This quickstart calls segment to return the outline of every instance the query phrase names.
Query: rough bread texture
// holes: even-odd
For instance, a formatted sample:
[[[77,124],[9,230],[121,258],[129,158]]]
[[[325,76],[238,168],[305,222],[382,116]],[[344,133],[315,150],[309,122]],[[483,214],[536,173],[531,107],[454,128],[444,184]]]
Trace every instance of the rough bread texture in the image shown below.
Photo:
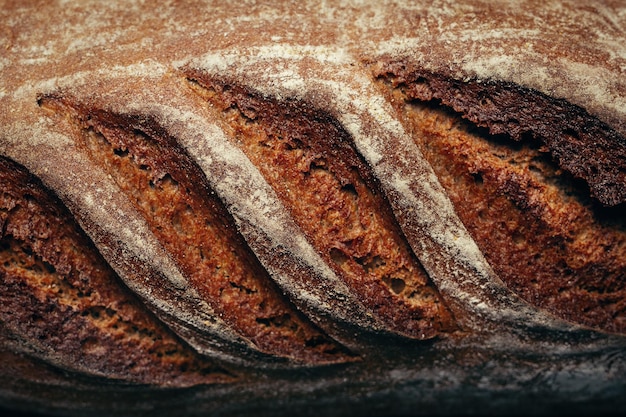
[[[200,91],[207,101],[224,112],[234,141],[241,145],[248,157],[261,171],[316,249],[322,256],[353,289],[374,314],[393,331],[410,337],[424,339],[432,338],[440,331],[451,327],[453,320],[420,264],[411,252],[392,216],[391,211],[371,173],[350,145],[349,136],[330,116],[308,106],[275,103],[228,85],[216,85],[208,80],[201,80],[203,86],[211,91]]]
[[[0,259],[2,263],[1,313],[4,335],[20,343],[25,351],[36,357],[43,356],[55,365],[67,369],[112,379],[147,384],[184,386],[225,381],[231,379],[226,372],[198,355],[182,343],[145,310],[98,254],[92,244],[79,230],[60,202],[44,190],[42,185],[20,167],[4,159],[0,159],[0,183],[3,190],[1,212],[2,230]]]
[[[78,146],[84,150],[94,165],[102,166],[145,219],[150,229],[172,257],[191,285],[219,317],[238,332],[248,338],[258,351],[307,363],[343,362],[349,359],[340,348],[290,306],[238,234],[233,221],[207,184],[206,180],[183,149],[178,148],[175,142],[150,121],[88,111],[81,109],[71,109],[67,106],[56,108],[78,124],[77,129]]]
[[[414,415],[503,414],[548,415],[554,411],[575,415],[615,413],[626,405],[626,8],[618,2],[579,3],[560,0],[507,2],[462,1],[242,3],[192,1],[161,4],[77,1],[56,2],[4,2],[0,12],[0,408],[56,415]]]
[[[574,120],[561,117],[561,107],[539,106],[536,91],[523,94],[512,104],[506,101],[501,108],[510,112],[517,106],[525,108],[526,117],[542,117],[541,121],[533,123],[519,121],[511,116],[494,112],[484,116],[467,116],[473,121],[478,119],[490,129],[484,130],[464,121],[449,107],[456,99],[455,89],[444,88],[446,97],[440,100],[447,105],[431,105],[438,95],[429,90],[427,77],[421,76],[400,82],[395,76],[389,81],[389,72],[380,79],[387,80],[400,112],[424,156],[435,170],[462,220],[500,278],[527,301],[568,320],[611,332],[624,333],[626,314],[626,228],[623,206],[607,207],[592,197],[593,192],[585,182],[577,179],[557,162],[565,158],[569,164],[591,159],[583,141],[572,140],[572,136],[585,138],[593,131],[601,149],[606,136],[596,131],[596,120],[580,115],[581,109],[572,110]],[[481,106],[492,107],[492,97],[515,96],[510,92],[493,94],[495,86],[489,86],[485,92],[470,94],[487,97],[470,107],[471,111],[487,113]],[[625,157],[615,154],[616,164],[609,163],[600,148],[595,156],[599,159],[588,164],[589,171],[594,171],[593,163],[614,166]],[[568,159],[565,154],[575,149],[560,149],[569,143],[585,148]],[[624,183],[619,177],[621,171],[613,169],[614,181]],[[568,138],[556,140],[560,145],[544,143],[560,136]],[[516,126],[502,127],[502,123],[511,123],[512,117]],[[522,133],[516,128],[520,125],[530,127]],[[574,131],[572,124],[588,127]]]

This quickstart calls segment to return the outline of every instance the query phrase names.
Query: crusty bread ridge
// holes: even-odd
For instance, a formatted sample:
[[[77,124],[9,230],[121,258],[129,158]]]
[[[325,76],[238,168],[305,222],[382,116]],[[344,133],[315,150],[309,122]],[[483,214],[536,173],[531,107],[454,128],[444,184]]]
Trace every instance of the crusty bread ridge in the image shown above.
[[[153,5],[126,1],[4,2],[0,8],[0,361],[0,408],[66,415],[248,415],[415,415],[486,414],[613,413],[625,405],[626,377],[626,7],[616,2],[521,1],[509,2],[468,1],[240,3],[190,1]]]

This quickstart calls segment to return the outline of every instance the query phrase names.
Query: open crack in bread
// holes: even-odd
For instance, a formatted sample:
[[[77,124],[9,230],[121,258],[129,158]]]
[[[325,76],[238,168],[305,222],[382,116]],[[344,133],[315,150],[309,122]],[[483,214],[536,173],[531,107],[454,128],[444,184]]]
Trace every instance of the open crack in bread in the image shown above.
[[[576,414],[613,412],[624,404],[626,357],[626,161],[625,8],[607,1],[590,5],[558,1],[499,4],[470,0],[461,2],[244,4],[189,2],[152,7],[123,1],[103,4],[84,1],[31,5],[5,4],[0,25],[0,226],[0,407],[56,414],[129,414],[240,415],[255,411],[262,415],[413,415],[416,409],[425,414],[529,412],[543,415],[556,408]]]

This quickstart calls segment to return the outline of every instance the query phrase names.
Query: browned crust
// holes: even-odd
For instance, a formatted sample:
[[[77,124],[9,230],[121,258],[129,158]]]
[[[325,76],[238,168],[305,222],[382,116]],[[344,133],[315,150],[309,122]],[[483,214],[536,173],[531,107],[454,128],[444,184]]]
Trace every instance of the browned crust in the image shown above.
[[[354,360],[352,355],[299,312],[281,293],[239,234],[233,220],[209,186],[204,175],[187,154],[154,120],[148,117],[115,114],[97,109],[88,109],[67,98],[41,98],[42,104],[63,114],[76,128],[76,141],[79,148],[84,150],[94,164],[102,166],[145,218],[152,231],[175,260],[189,281],[225,323],[252,342],[256,349],[269,355],[308,365],[338,363]]]
[[[453,109],[478,126],[489,128],[490,134],[506,134],[518,141],[530,136],[544,144],[561,167],[577,177],[586,181],[590,188],[592,195],[605,205],[613,206],[626,202],[626,138],[581,108],[566,101],[553,98],[534,90],[509,83],[491,81],[457,80],[445,75],[419,69],[400,62],[381,62],[375,68],[376,76],[385,78],[404,91],[408,98],[426,101],[435,100]]]
[[[68,87],[79,96],[120,112],[133,108],[147,114],[161,113],[163,107],[184,108],[200,118],[207,113],[193,106],[181,105],[179,91],[169,85],[150,96],[152,85],[172,78],[172,69],[208,54],[222,76],[241,76],[243,83],[280,97],[282,85],[297,88],[306,97],[318,97],[318,86],[332,89],[354,76],[355,85],[364,86],[360,58],[384,55],[407,56],[434,72],[450,70],[455,79],[497,79],[526,86],[584,107],[624,135],[626,130],[624,67],[626,14],[623,2],[611,0],[590,3],[558,0],[526,0],[496,3],[485,0],[364,2],[360,1],[244,2],[197,1],[168,3],[155,8],[153,2],[103,2],[84,0],[59,2],[9,1],[0,10],[0,104],[0,152],[22,163],[62,197],[109,261],[116,262],[127,283],[170,274],[170,264],[152,265],[137,259],[138,247],[120,237],[124,226],[111,216],[105,216],[80,195],[103,197],[89,182],[69,181],[63,173],[88,180],[91,164],[64,151],[69,133],[37,108],[35,95]],[[310,369],[278,374],[264,371],[261,386],[246,381],[221,391],[196,387],[173,397],[161,390],[126,389],[116,383],[80,392],[71,376],[63,378],[64,387],[50,390],[50,385],[22,384],[19,390],[9,377],[2,380],[0,394],[3,406],[18,394],[23,404],[62,414],[87,414],[99,409],[104,414],[280,415],[391,414],[395,415],[430,414],[516,414],[522,410],[544,414],[596,415],[624,409],[626,383],[624,338],[569,328],[561,334],[552,321],[542,326],[545,312],[521,302],[489,273],[484,287],[475,286],[471,271],[436,249],[421,254],[455,266],[432,276],[450,301],[459,301],[458,315],[479,313],[474,336],[449,345],[437,339],[431,343],[411,343],[398,350],[384,337],[384,359],[368,350],[367,361],[322,373]],[[177,307],[176,277],[159,288],[132,287],[148,303],[155,299],[172,312],[172,321],[188,319]],[[346,115],[336,96],[326,94],[318,106],[339,117]],[[352,134],[361,128],[367,134],[375,123],[359,123],[354,112],[342,119]],[[359,104],[384,101],[378,94],[358,88],[365,94]],[[290,272],[298,262],[297,253],[278,259]],[[525,190],[512,184],[502,188],[522,202]],[[404,228],[412,242],[424,237],[424,228]],[[347,306],[326,297],[330,317]],[[263,234],[254,253],[272,252]],[[382,114],[361,106],[369,122]],[[344,72],[327,63],[337,57],[345,64]],[[488,315],[501,327],[483,326],[482,319]],[[274,61],[283,54],[292,56],[294,64]],[[540,318],[525,326],[526,311]],[[407,205],[395,215],[400,219],[413,209]],[[296,282],[298,274],[285,274],[285,282]],[[468,292],[456,291],[455,283],[467,284]],[[421,202],[434,196],[427,193],[415,193]],[[207,336],[191,328],[190,339]],[[389,194],[394,205],[406,195]],[[434,197],[448,199],[438,187]],[[337,293],[320,284],[319,292]],[[197,135],[186,126],[177,131]],[[401,152],[379,153],[383,159]],[[233,66],[221,65],[229,55]],[[384,123],[397,121],[394,113]],[[57,402],[48,402],[52,390]]]
[[[188,75],[195,90],[218,110],[230,128],[235,142],[260,170],[324,260],[333,267],[370,309],[390,330],[413,338],[428,339],[454,329],[454,320],[423,268],[409,247],[393,217],[390,207],[370,169],[361,159],[353,147],[349,135],[334,118],[322,111],[298,100],[281,102],[270,97],[265,97],[245,87],[225,81],[213,79],[200,72],[190,71]]]
[[[160,385],[185,385],[226,381],[231,378],[216,365],[198,356],[152,316],[122,284],[91,243],[77,226],[62,204],[20,166],[4,158],[0,158],[0,182],[2,193],[0,216],[2,231],[0,242],[0,319],[7,329],[21,339],[30,352],[58,365],[74,370],[126,381]]]
[[[429,93],[431,82],[420,77],[399,83],[395,77],[389,85],[391,93],[414,139],[442,182],[461,219],[500,278],[527,301],[569,321],[614,333],[626,333],[626,220],[623,203],[611,208],[604,207],[592,198],[585,184],[557,165],[548,147],[522,132],[517,123],[509,135],[498,118],[489,132],[461,120],[465,113],[457,113],[437,103],[444,101],[466,102],[461,96],[465,91],[458,82],[452,90],[446,90],[453,82],[436,79],[437,93]],[[507,90],[501,85],[502,90],[492,102],[500,104],[497,97],[520,97],[515,103],[524,103],[534,96],[519,89]],[[539,101],[532,104],[529,117],[551,113],[536,106],[546,104]],[[513,112],[517,107],[494,112],[529,121]],[[470,84],[468,103],[479,87]],[[491,99],[490,93],[483,91],[485,103]]]

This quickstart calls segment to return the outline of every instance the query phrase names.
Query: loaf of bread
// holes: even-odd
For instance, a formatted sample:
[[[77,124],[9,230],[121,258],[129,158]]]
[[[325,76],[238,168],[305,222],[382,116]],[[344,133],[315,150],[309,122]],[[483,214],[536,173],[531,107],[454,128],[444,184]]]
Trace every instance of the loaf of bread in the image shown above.
[[[310,416],[495,415],[608,414],[626,407],[626,7],[622,2],[534,1],[280,1],[267,3],[210,1],[152,2],[75,0],[48,2],[4,2],[0,12],[0,409],[53,415]]]

